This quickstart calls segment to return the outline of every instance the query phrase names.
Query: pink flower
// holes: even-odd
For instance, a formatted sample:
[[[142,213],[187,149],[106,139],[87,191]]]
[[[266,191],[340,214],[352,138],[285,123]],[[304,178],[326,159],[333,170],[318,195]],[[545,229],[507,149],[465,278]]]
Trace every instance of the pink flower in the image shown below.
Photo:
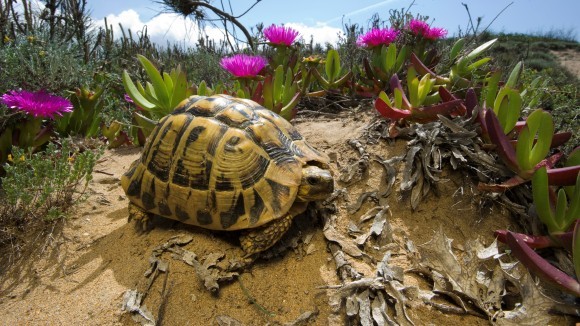
[[[369,48],[376,47],[382,45],[388,45],[394,41],[397,37],[400,31],[388,28],[384,29],[373,29],[365,34],[360,36],[357,40],[357,45],[362,46],[371,47]]]
[[[134,104],[134,102],[132,98],[127,94],[124,94],[124,100],[129,103]]]
[[[447,30],[442,28],[430,28],[424,35],[425,38],[430,40],[434,40],[442,38],[446,36],[447,34]]]
[[[264,35],[269,42],[275,45],[281,45],[290,46],[294,41],[299,34],[299,32],[289,27],[277,26],[272,24],[272,25],[268,27],[263,30]]]
[[[133,100],[128,94],[124,94],[124,100],[129,103],[136,106],[136,111],[146,111],[143,108],[136,104]]]
[[[245,78],[250,77],[254,77],[264,68],[267,63],[267,59],[261,56],[252,56],[241,54],[237,54],[230,57],[225,57],[221,59],[220,63],[221,67],[229,72],[236,77],[240,77]]]
[[[53,118],[55,114],[62,116],[63,113],[72,112],[73,106],[69,100],[65,98],[48,94],[46,91],[42,90],[37,92],[19,91],[10,91],[2,96],[0,98],[0,102],[12,109],[21,110],[35,117]]]
[[[417,36],[421,36],[425,38],[425,39],[434,40],[445,37],[447,34],[447,30],[443,29],[444,28],[430,27],[426,22],[419,20],[414,19],[410,21],[408,28],[411,32],[413,34]]]
[[[429,25],[425,22],[420,20],[414,19],[412,19],[409,23],[408,29],[415,35],[425,35],[428,31],[430,29]]]

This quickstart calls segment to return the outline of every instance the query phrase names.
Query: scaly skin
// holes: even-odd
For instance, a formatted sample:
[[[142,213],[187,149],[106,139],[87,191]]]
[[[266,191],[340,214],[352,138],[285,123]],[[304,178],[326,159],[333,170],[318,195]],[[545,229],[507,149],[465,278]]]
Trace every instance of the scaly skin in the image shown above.
[[[129,222],[135,219],[136,223],[135,227],[141,231],[145,231],[149,229],[150,221],[150,214],[146,212],[141,208],[133,203],[129,203],[128,207],[129,215],[128,220]]]
[[[273,221],[260,228],[252,229],[240,236],[240,240],[242,248],[245,254],[243,258],[248,258],[273,246],[286,232],[290,228],[294,215],[288,214],[281,218]]]

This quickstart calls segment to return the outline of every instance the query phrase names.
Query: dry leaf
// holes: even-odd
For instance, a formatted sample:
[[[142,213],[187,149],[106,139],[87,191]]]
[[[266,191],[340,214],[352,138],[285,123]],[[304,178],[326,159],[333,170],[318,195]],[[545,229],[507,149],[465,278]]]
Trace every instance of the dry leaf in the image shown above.
[[[340,246],[344,252],[353,257],[359,257],[363,255],[363,253],[352,241],[348,239],[342,234],[337,231],[331,223],[327,222],[324,227],[323,232],[325,238],[329,241],[335,242],[340,245]]]
[[[122,310],[131,313],[134,320],[144,326],[153,326],[156,324],[153,315],[145,306],[141,306],[143,294],[135,290],[128,290],[124,293],[122,306]]]
[[[358,302],[359,309],[358,310],[359,323],[363,326],[373,326],[373,320],[371,316],[371,311],[369,293],[368,289],[358,295],[356,299]]]
[[[570,303],[556,302],[542,294],[527,271],[514,262],[503,262],[504,255],[499,253],[496,241],[486,248],[476,241],[467,243],[465,251],[460,260],[453,252],[451,246],[452,240],[447,238],[441,229],[428,244],[420,246],[421,260],[419,264],[422,273],[430,273],[433,283],[433,293],[440,293],[451,299],[457,306],[432,302],[432,296],[423,292],[418,292],[422,299],[437,308],[448,312],[476,314],[484,313],[490,320],[499,325],[529,325],[548,324],[550,320],[549,312],[556,307],[566,310]],[[522,298],[513,310],[504,310],[503,298],[507,293],[506,285],[508,281],[518,289],[518,296]],[[491,265],[494,269],[487,269]]]
[[[233,318],[225,315],[219,315],[217,316],[216,316],[215,320],[218,325],[219,326],[244,326],[244,324]]]

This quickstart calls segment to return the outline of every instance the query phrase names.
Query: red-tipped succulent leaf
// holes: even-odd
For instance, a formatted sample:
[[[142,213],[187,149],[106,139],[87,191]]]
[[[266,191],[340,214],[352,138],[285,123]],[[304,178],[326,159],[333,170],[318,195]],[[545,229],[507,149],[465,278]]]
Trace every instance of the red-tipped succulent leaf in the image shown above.
[[[491,110],[486,110],[484,120],[489,137],[492,143],[496,145],[496,150],[498,154],[502,159],[507,166],[514,172],[518,173],[520,169],[516,158],[516,154],[515,150],[504,133],[499,121],[495,113]]]
[[[512,255],[516,257],[526,268],[546,282],[554,286],[572,294],[580,298],[580,283],[570,276],[552,265],[538,254],[526,244],[526,242],[522,236],[508,231],[506,237],[506,244],[512,249]]]

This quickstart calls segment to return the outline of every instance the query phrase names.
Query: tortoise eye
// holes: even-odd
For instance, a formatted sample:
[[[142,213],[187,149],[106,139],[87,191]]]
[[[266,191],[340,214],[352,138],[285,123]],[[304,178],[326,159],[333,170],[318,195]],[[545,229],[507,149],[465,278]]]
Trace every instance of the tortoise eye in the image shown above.
[[[319,183],[319,179],[315,177],[311,176],[312,177],[307,177],[307,180],[308,184],[313,185],[315,185]]]

